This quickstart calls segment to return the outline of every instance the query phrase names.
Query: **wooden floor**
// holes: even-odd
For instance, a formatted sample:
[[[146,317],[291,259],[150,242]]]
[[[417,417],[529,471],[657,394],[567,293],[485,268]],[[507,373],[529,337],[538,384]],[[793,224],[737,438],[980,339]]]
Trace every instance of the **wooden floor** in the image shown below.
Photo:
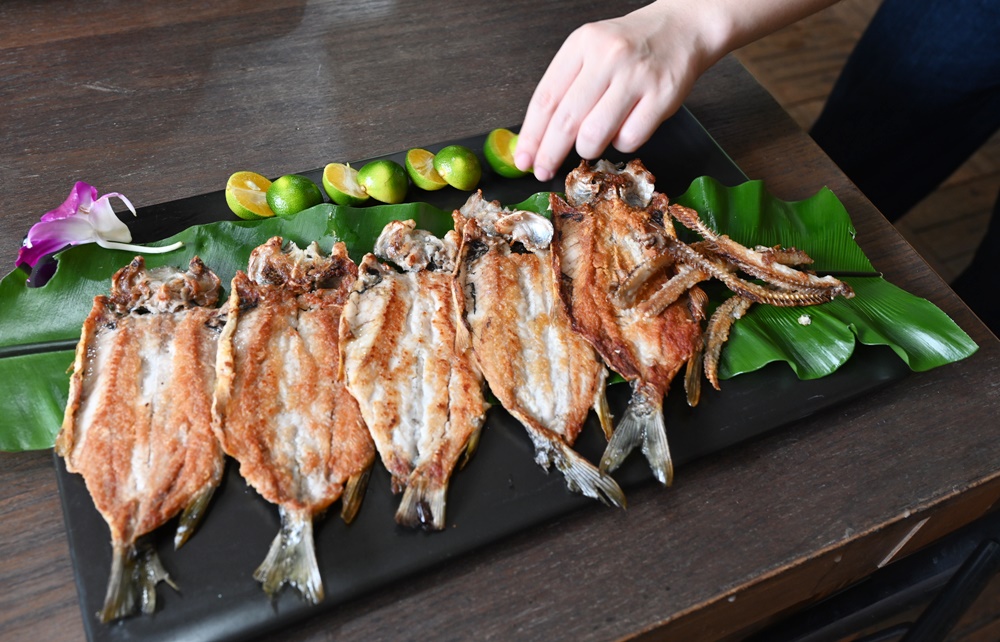
[[[843,0],[830,8],[738,51],[737,57],[804,129],[808,130],[817,117],[849,53],[882,0]],[[982,236],[1000,187],[1000,134],[997,134],[932,194],[898,222],[897,227],[911,244],[945,280],[950,282],[966,267]]]

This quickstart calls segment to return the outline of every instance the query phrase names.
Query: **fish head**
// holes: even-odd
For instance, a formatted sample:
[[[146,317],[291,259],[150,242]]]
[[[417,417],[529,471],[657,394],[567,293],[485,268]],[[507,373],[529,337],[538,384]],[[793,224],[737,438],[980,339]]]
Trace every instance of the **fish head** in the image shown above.
[[[449,272],[454,270],[458,249],[458,245],[455,234],[441,239],[427,231],[418,229],[414,220],[392,221],[385,226],[375,243],[374,252],[379,258],[393,262],[406,272],[415,272],[425,270]]]

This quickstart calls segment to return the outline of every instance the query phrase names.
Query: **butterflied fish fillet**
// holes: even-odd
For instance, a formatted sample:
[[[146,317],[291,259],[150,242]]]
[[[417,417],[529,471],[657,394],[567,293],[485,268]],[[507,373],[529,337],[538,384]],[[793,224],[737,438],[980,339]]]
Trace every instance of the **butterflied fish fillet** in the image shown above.
[[[315,242],[303,250],[290,243],[283,252],[281,237],[275,237],[252,251],[247,273],[238,272],[232,282],[228,319],[219,345],[214,423],[226,452],[239,462],[241,475],[265,500],[278,505],[282,524],[265,560],[253,574],[269,595],[275,595],[286,582],[313,604],[323,600],[323,586],[314,552],[313,518],[343,496],[341,515],[350,522],[360,504],[375,451],[354,398],[337,379],[340,312],[357,272],[342,243],[335,244],[330,257],[324,257]]]
[[[137,550],[136,539],[182,513],[174,545],[179,547],[191,533],[208,504],[224,469],[224,456],[210,425],[216,348],[224,317],[215,307],[219,293],[219,279],[195,257],[186,272],[171,268],[146,269],[143,258],[138,257],[114,275],[110,297],[98,296],[84,324],[78,345],[62,429],[56,441],[56,450],[65,460],[68,471],[82,474],[96,507],[110,527],[114,557],[104,605],[99,615],[104,623],[133,613],[138,601],[144,613],[154,612],[157,581],[170,581],[152,548]]]
[[[548,219],[529,212],[503,210],[498,202],[486,202],[479,191],[455,215],[455,228],[463,233],[457,281],[465,319],[471,331],[472,344],[489,386],[506,410],[522,422],[536,447],[536,461],[546,469],[553,464],[564,474],[570,489],[624,507],[625,498],[617,483],[571,449],[592,406],[596,411],[606,431],[610,435],[611,420],[604,394],[607,370],[587,341],[575,331],[560,299],[550,244],[554,230]]]
[[[663,266],[663,235],[671,233],[673,227],[662,227],[667,205],[665,195],[654,193],[652,176],[639,161],[631,161],[622,171],[602,160],[593,169],[585,161],[566,178],[567,201],[554,194],[551,199],[555,232],[554,246],[563,281],[561,292],[575,326],[592,344],[609,366],[632,384],[632,398],[609,443],[600,467],[613,471],[636,446],[640,444],[658,480],[666,485],[672,481],[672,467],[663,418],[662,400],[673,378],[688,360],[700,353],[703,338],[700,326],[707,297],[696,285],[655,315],[645,313],[640,306],[623,304],[623,300],[643,301],[648,292],[655,292],[675,273],[674,266]],[[641,282],[643,291],[625,295],[623,291]]]
[[[341,326],[342,374],[360,405],[383,462],[392,477],[393,492],[404,492],[395,519],[400,524],[441,530],[445,525],[446,494],[451,474],[463,452],[470,453],[476,445],[488,406],[483,395],[484,383],[456,309],[452,287],[458,236],[452,231],[442,240],[416,229],[412,220],[387,224],[376,244],[375,253],[401,266],[402,273],[378,261],[373,253],[365,256],[359,267],[359,276],[344,310]]]

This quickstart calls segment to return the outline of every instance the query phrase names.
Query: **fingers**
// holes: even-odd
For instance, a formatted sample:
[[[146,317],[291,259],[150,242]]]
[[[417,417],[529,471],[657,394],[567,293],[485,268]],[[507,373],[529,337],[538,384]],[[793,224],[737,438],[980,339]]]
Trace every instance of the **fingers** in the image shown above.
[[[540,140],[531,147],[521,147],[525,138],[524,127],[519,138],[515,161],[523,170],[533,166],[536,177],[542,181],[551,180],[573,146],[581,158],[596,159],[611,144],[621,151],[633,152],[649,138],[662,121],[661,112],[657,113],[655,101],[646,97],[625,77],[598,83],[586,76],[588,69],[584,67],[564,95],[562,102],[552,111]],[[534,143],[533,130],[529,133],[528,144]],[[518,155],[523,153],[524,157],[518,159]],[[526,157],[533,153],[531,160]]]
[[[626,119],[633,110],[640,97],[630,84],[619,77],[614,80],[584,119],[579,128],[576,138],[576,150],[581,158],[592,159],[596,158],[612,143]]]
[[[539,181],[551,180],[574,145],[578,154],[587,159],[598,158],[610,143],[625,153],[633,152],[649,139],[664,119],[676,111],[697,75],[693,60],[683,42],[654,38],[661,30],[659,24],[630,20],[637,12],[622,19],[584,25],[570,35],[554,57],[530,100],[514,156],[515,164],[522,170],[532,169]]]
[[[579,73],[583,63],[583,57],[576,52],[572,34],[564,43],[553,59],[532,95],[519,135],[514,157],[516,165],[523,170],[530,170],[534,164],[537,152],[555,111],[564,101],[564,97]]]
[[[515,162],[522,169],[533,167],[536,177],[543,181],[550,180],[575,144],[582,157],[593,158],[600,154],[606,147],[637,99],[624,82],[613,85],[612,70],[606,65],[584,60],[569,81],[547,87],[544,77],[532,101],[518,140]],[[562,92],[557,102],[552,100],[558,92]]]
[[[624,153],[633,153],[648,140],[668,115],[663,109],[647,96],[643,96],[635,105],[615,133],[611,142],[616,149]],[[672,114],[675,109],[670,109],[669,113]]]
[[[541,180],[550,180],[555,174],[564,159],[576,143],[581,124],[606,93],[610,79],[605,75],[591,69],[585,64],[574,80],[548,122],[534,158],[534,169],[536,176]]]
[[[610,21],[583,26],[568,37],[548,67],[531,98],[520,132],[514,155],[515,164],[522,170],[533,169],[536,178],[542,181],[551,180],[574,145],[580,156],[591,159],[598,157],[618,135],[620,129],[644,94],[647,83],[637,82],[632,68],[635,45],[619,27]]]

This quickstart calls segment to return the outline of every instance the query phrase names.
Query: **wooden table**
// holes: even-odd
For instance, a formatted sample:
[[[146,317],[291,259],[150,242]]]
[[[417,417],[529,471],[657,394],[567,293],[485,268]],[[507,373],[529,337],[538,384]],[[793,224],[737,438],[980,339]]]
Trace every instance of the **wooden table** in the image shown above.
[[[289,638],[607,639],[629,637],[722,638],[751,630],[874,571],[903,542],[896,558],[940,537],[988,510],[1000,495],[1000,440],[996,439],[999,343],[739,64],[729,57],[703,77],[686,104],[747,174],[784,199],[804,198],[826,184],[840,196],[854,220],[862,248],[890,281],[941,306],[982,346],[977,354],[963,362],[912,376],[877,393],[680,469],[673,489],[646,487],[630,494],[629,511],[583,510],[350,604],[287,633]],[[220,189],[231,171],[248,168],[272,176],[319,167],[332,160],[366,158],[517,123],[547,62],[573,27],[642,4],[522,0],[499,3],[367,0],[318,2],[223,0],[209,4],[37,2],[22,0],[0,4],[0,259],[10,267],[25,231],[42,213],[60,203],[72,181],[85,180],[105,191],[121,191],[140,206]],[[0,455],[0,637],[7,639],[80,639],[83,634],[51,456],[50,451]]]

